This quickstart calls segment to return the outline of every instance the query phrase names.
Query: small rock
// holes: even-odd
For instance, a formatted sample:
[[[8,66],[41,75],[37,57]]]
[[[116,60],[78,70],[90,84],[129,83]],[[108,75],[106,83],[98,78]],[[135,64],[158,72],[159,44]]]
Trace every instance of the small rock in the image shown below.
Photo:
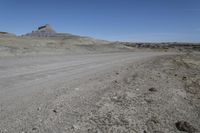
[[[157,89],[153,87],[148,89],[150,90],[148,91],[155,92],[157,91]]]
[[[118,71],[117,73],[116,71],[116,75],[119,75]]]
[[[38,129],[35,127],[32,128],[33,132],[34,131]]]
[[[188,78],[184,76],[183,75],[182,80],[186,80]]]
[[[115,96],[111,98],[114,100],[118,100],[118,98],[119,97]]]
[[[57,110],[55,109],[52,110],[54,111],[52,112],[57,113]]]
[[[157,127],[159,126],[159,121],[157,117],[153,117],[147,121],[146,124],[147,128],[150,133],[154,133],[154,131],[157,131]]]
[[[74,126],[73,124],[71,128],[75,130],[79,129],[80,127],[79,126],[75,124]]]
[[[37,111],[40,111],[42,109],[39,107],[38,106]]]
[[[176,127],[179,131],[182,131],[190,133],[195,133],[197,130],[191,125],[187,122],[185,121],[179,121],[175,123]]]
[[[145,99],[146,102],[150,104],[154,102],[152,99]]]
[[[176,76],[177,76],[177,74],[173,75]]]

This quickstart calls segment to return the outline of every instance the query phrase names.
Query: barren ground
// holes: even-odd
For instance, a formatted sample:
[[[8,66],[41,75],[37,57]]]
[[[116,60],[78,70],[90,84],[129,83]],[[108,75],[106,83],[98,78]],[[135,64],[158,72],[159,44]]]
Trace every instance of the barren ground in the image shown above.
[[[5,133],[30,133],[34,132],[57,133],[72,132],[81,133],[85,132],[112,133],[179,133],[182,128],[177,127],[177,122],[182,121],[189,123],[186,127],[188,133],[199,132],[200,128],[200,61],[200,55],[172,55],[172,53],[152,52],[128,52],[124,53],[98,54],[44,56],[14,57],[2,57],[0,60],[0,132]]]

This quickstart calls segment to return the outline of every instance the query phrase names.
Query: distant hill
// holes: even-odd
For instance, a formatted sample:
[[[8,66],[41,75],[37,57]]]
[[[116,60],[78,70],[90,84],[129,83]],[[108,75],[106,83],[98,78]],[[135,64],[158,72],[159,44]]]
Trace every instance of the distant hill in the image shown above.
[[[200,45],[192,43],[145,43],[123,42],[114,42],[103,40],[101,40],[89,37],[81,36],[65,33],[58,33],[49,25],[39,26],[36,30],[21,36],[17,36],[13,34],[6,32],[0,32],[0,57],[3,56],[27,55],[50,54],[72,54],[95,53],[115,52],[130,51],[167,51],[176,51],[180,52],[189,51],[200,51]]]
[[[6,32],[0,31],[0,38],[1,36],[4,37],[9,36],[7,37],[13,36],[17,36],[15,34]]]
[[[57,30],[55,30],[48,24],[45,25],[41,26],[36,29],[38,30],[35,30],[30,33],[28,33],[24,35],[22,35],[23,38],[27,38],[26,37],[34,39],[34,38],[38,40],[39,39],[55,39],[61,41],[62,44],[69,44],[67,45],[74,44],[78,44],[76,45],[82,44],[80,45],[85,44],[107,44],[111,42],[103,40],[95,39],[90,37],[82,36],[75,35],[67,33],[59,33],[55,31]]]
[[[48,24],[46,24],[46,25],[38,27],[38,29],[31,32],[32,33],[28,33],[24,35],[21,35],[25,37],[27,36],[28,37],[61,37],[72,36],[76,36],[71,34],[65,33],[58,33]]]
[[[39,26],[36,30],[21,36],[15,36],[12,34],[5,32],[0,32],[0,57],[3,56],[27,55],[48,54],[65,54],[70,53],[68,54],[86,53],[90,53],[114,51],[118,51],[120,49],[113,45],[108,45],[111,43],[108,41],[102,40],[89,37],[83,36],[74,35],[66,33],[58,33],[49,25]]]

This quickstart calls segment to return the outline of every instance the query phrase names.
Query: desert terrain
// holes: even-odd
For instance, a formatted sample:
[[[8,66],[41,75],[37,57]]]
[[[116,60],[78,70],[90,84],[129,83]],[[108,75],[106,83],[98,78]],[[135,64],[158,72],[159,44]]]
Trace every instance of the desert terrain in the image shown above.
[[[200,44],[164,43],[141,43],[119,42],[113,42],[68,34],[56,33],[49,25],[45,25],[30,33],[19,37],[5,32],[0,32],[0,133],[185,133],[200,133]]]

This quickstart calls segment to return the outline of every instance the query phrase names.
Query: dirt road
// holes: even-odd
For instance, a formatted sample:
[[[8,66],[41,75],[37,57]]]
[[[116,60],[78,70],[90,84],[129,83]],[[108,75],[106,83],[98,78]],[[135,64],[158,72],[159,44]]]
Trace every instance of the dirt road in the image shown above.
[[[105,86],[94,80],[95,78],[108,72],[113,72],[117,68],[125,66],[126,64],[147,59],[152,57],[167,54],[165,53],[150,53],[122,53],[102,54],[80,55],[44,56],[5,58],[0,58],[0,132],[58,132],[67,131],[66,127],[71,127],[77,118],[76,113],[82,111],[87,111],[95,102],[104,90],[95,90],[95,86]],[[61,102],[64,102],[62,110],[58,111],[57,109]],[[81,104],[85,100],[89,102],[89,106]],[[92,88],[86,87],[87,83],[94,84]],[[111,76],[108,80],[116,78]],[[62,120],[57,119],[62,117]],[[99,95],[93,95],[93,93],[97,94]],[[94,96],[98,96],[95,99]]]

